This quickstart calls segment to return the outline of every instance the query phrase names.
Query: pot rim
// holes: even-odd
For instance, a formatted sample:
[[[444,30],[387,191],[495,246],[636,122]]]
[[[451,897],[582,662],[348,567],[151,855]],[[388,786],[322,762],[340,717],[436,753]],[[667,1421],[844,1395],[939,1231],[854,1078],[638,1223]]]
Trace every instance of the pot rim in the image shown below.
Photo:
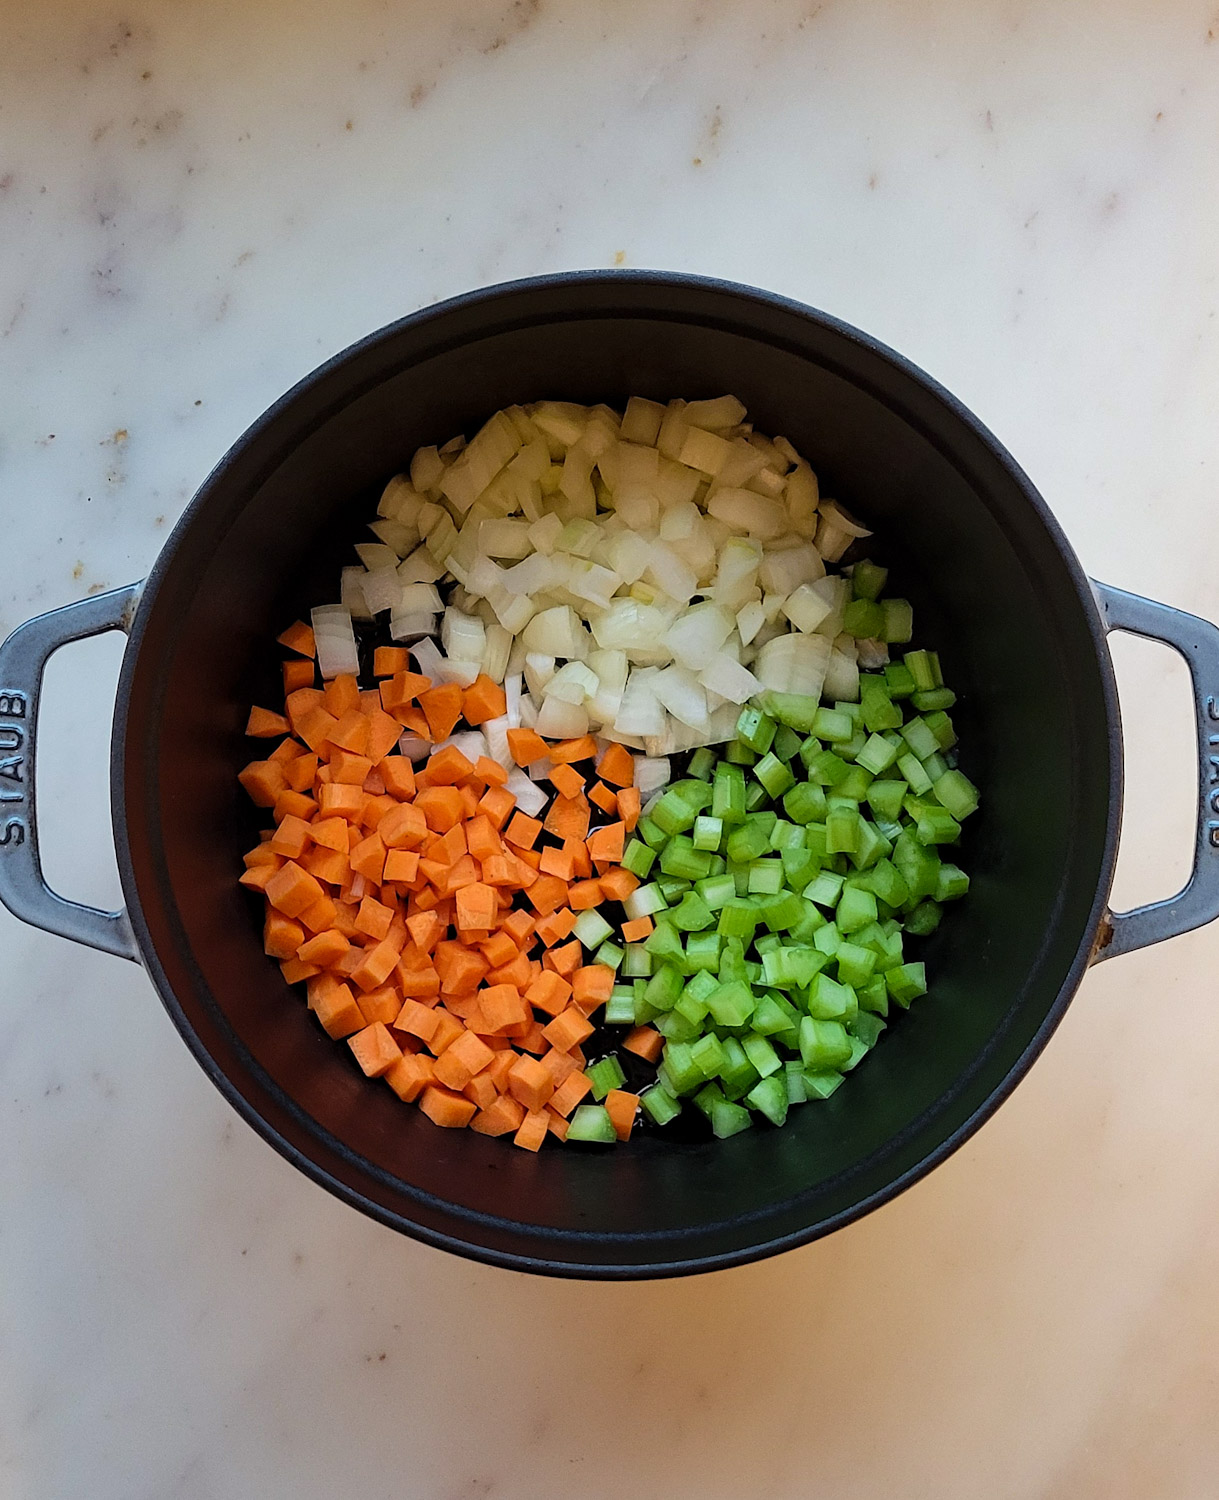
[[[1075,995],[1094,954],[1114,874],[1123,796],[1123,760],[1117,687],[1103,621],[1090,580],[1047,503],[1003,444],[958,398],[909,359],[854,326],[798,300],[741,283],[680,272],[634,269],[614,271],[576,270],[514,280],[468,291],[405,315],[343,348],[294,384],[245,429],[204,479],[165,541],[146,580],[122,661],[113,722],[110,777],[113,830],[122,889],[141,958],[173,1023],[204,1072],[244,1120],[283,1157],[337,1197],[381,1223],[428,1245],[498,1267],[573,1279],[628,1280],[658,1279],[725,1269],[761,1260],[831,1234],[902,1194],[960,1148],[1014,1091],[1049,1041]],[[140,900],[127,826],[126,777],[129,714],[137,661],[163,584],[180,543],[238,458],[302,398],[361,354],[415,328],[523,293],[624,285],[693,289],[797,316],[884,360],[922,389],[986,447],[1031,508],[1065,566],[1093,646],[1107,720],[1109,799],[1096,891],[1071,964],[1043,1020],[1007,1074],[974,1111],[922,1157],[879,1190],[809,1227],[721,1253],[625,1264],[553,1258],[502,1251],[418,1223],[351,1188],[287,1139],[219,1064],[184,1013],[160,961]],[[230,1029],[232,1043],[260,1090],[287,1099]],[[646,1241],[650,1237],[597,1234],[588,1241]],[[664,318],[663,310],[639,308],[640,318]],[[564,1244],[579,1245],[580,1234],[561,1235]],[[347,1149],[314,1122],[314,1132]],[[537,1227],[498,1220],[526,1232]],[[555,315],[555,319],[582,315],[579,309]]]

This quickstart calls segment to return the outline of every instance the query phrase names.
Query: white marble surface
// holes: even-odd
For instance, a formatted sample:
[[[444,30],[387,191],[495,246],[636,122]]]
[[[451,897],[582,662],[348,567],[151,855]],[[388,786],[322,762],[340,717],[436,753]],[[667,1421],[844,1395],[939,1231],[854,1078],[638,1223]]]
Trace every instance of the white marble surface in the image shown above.
[[[852,320],[906,352],[972,405],[1027,466],[1095,575],[1219,618],[1219,544],[1210,528],[1219,460],[1219,303],[1215,154],[1219,115],[1219,19],[1212,0],[824,0],[452,0],[168,4],[0,0],[0,634],[33,612],[139,576],[206,469],[264,406],[323,357],[400,313],[475,284],[569,266],[682,267],[771,286]],[[307,1182],[237,1121],[189,1058],[140,970],[26,929],[0,914],[0,1493],[6,1500],[375,1496],[524,1500],[639,1495],[1031,1500],[1210,1500],[1219,1490],[1219,1021],[1212,982],[1219,928],[1094,972],[1028,1082],[968,1147],[904,1198],[830,1240],[751,1268],[681,1282],[628,1286],[552,1283],[466,1264],[375,1227]],[[109,641],[56,662],[47,714],[44,820],[51,873],[71,895],[100,899],[116,889],[105,816],[104,739],[118,648]],[[1133,785],[1119,891],[1129,899],[1165,894],[1186,865],[1192,779],[1182,671],[1149,646],[1121,651]]]

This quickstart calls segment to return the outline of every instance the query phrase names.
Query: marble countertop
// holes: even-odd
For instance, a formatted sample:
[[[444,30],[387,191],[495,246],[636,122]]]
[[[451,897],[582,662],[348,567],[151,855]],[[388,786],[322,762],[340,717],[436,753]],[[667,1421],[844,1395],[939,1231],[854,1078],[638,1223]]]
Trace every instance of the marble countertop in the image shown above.
[[[563,267],[683,268],[761,284],[827,309],[895,345],[960,395],[1021,459],[1095,576],[1219,619],[1214,489],[1219,472],[1218,19],[1213,0],[926,0],[659,0],[425,0],[173,5],[0,4],[0,636],[32,613],[142,576],[206,470],[265,406],[325,356],[400,314],[471,286]],[[635,1285],[555,1283],[473,1265],[397,1237],[316,1189],[240,1123],[187,1054],[141,970],[23,927],[0,910],[0,1493],[16,1500],[375,1496],[433,1500],[597,1500],[622,1493],[885,1500],[1203,1500],[1219,1486],[1219,1015],[1213,990],[1219,926],[1104,966],[1089,976],[1049,1048],[1009,1104],[952,1160],[894,1203],[828,1240],[755,1266],[684,1281]],[[79,899],[117,899],[104,782],[108,719],[121,644],[111,638],[62,654],[49,674],[42,793],[48,872]],[[1192,818],[1191,732],[1183,669],[1161,648],[1118,643],[1131,782],[1117,895],[1123,904],[1166,894],[1185,876]]]

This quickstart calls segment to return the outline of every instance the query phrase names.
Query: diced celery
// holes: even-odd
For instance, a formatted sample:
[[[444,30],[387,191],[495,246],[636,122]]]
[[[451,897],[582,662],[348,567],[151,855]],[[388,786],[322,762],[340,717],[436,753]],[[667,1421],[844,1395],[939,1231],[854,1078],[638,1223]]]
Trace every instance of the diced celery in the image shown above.
[[[807,1015],[801,1018],[799,1030],[801,1057],[807,1070],[815,1072],[836,1069],[849,1059],[851,1052],[850,1042],[844,1026],[837,1020],[823,1020]]]
[[[847,1027],[848,1033],[859,1038],[869,1047],[873,1047],[886,1026],[885,1021],[865,1009],[861,1009],[854,1019]]]
[[[881,601],[882,620],[879,638],[886,643],[895,644],[904,644],[913,637],[913,611],[909,601],[899,598],[891,598]]]
[[[655,850],[659,850],[667,839],[668,835],[648,815],[642,815],[636,828],[638,835],[648,846]]]
[[[813,937],[813,945],[815,949],[830,958],[835,956],[843,940],[840,930],[835,922],[831,921],[819,928]]]
[[[857,989],[857,999],[862,1011],[873,1012],[885,1017],[888,1012],[888,991],[883,974],[877,974]]]
[[[823,706],[818,709],[811,732],[820,739],[831,742],[848,740],[853,736],[855,724],[851,716],[838,710]]]
[[[657,965],[668,962],[680,971],[684,973],[685,953],[679,932],[669,919],[669,913],[666,911],[664,918],[657,921],[653,931],[645,941],[645,948],[653,958],[654,972]]]
[[[818,697],[767,691],[762,699],[765,712],[778,721],[780,725],[805,734],[810,732],[819,704]]]
[[[721,1073],[721,1082],[728,1099],[739,1099],[753,1087],[759,1077],[737,1037],[729,1036],[723,1038],[725,1063]]]
[[[699,851],[718,851],[723,837],[724,824],[720,817],[708,815],[699,815],[694,824],[692,846]]]
[[[657,1083],[643,1092],[640,1097],[641,1106],[656,1126],[663,1126],[672,1121],[681,1111],[680,1102],[661,1085]]]
[[[956,818],[944,807],[922,802],[915,816],[915,825],[918,838],[924,844],[955,843],[960,834],[960,825]]]
[[[928,936],[939,926],[942,916],[942,908],[936,900],[926,898],[904,916],[905,930],[916,936]]]
[[[839,899],[844,885],[843,877],[823,869],[802,893],[804,898],[820,906],[827,907],[834,907]]]
[[[806,849],[822,862],[828,857],[828,851],[826,845],[826,831],[824,822],[806,825],[804,832],[804,841]]]
[[[713,782],[712,816],[720,819],[723,825],[736,825],[742,823],[745,817],[745,797],[746,787],[744,775],[740,767],[722,760],[716,767]]]
[[[692,1061],[690,1044],[686,1042],[667,1041],[663,1050],[664,1065],[672,1092],[680,1096],[695,1092],[705,1081],[703,1074]]]
[[[916,795],[922,795],[931,789],[932,783],[921,763],[912,751],[898,757],[897,766],[911,789]]]
[[[888,569],[874,563],[867,559],[862,559],[855,564],[851,576],[852,593],[856,599],[875,601],[879,599],[888,577]]]
[[[900,733],[908,748],[921,761],[941,749],[938,741],[924,718],[914,717],[901,727]]]
[[[805,1088],[802,1065],[797,1061],[793,1060],[785,1063],[784,1077],[789,1107],[807,1102],[809,1096]]]
[[[977,789],[960,770],[949,769],[934,782],[934,792],[940,803],[957,820],[963,819],[976,810],[979,801]]]
[[[892,699],[906,698],[915,692],[916,686],[912,675],[903,662],[890,662],[884,669],[884,676]]]
[[[604,1106],[597,1104],[591,1105],[583,1104],[577,1106],[571,1117],[566,1139],[570,1141],[603,1144],[616,1144],[617,1135],[609,1115]]]
[[[724,1102],[725,1096],[719,1084],[713,1081],[708,1081],[694,1096],[692,1102],[710,1121],[713,1107],[718,1102]]]
[[[708,1080],[718,1076],[726,1060],[721,1042],[715,1034],[710,1032],[703,1035],[696,1041],[691,1044],[691,1060]]]
[[[842,807],[831,809],[827,816],[826,825],[827,853],[856,853],[861,848],[862,834],[861,819],[858,811]]]
[[[774,858],[759,858],[751,862],[749,874],[749,894],[777,894],[783,887],[783,868],[781,860]]]
[[[769,829],[757,820],[750,818],[742,825],[729,834],[727,842],[727,856],[730,861],[746,864],[762,856],[769,851]]]
[[[622,859],[622,866],[642,881],[646,880],[656,859],[656,851],[637,838],[632,838],[627,844]]]
[[[873,780],[866,793],[866,800],[877,817],[893,821],[899,819],[902,809],[902,800],[905,794],[907,783],[903,780]]]
[[[907,1009],[913,1000],[927,992],[924,963],[918,962],[904,964],[889,970],[885,976],[888,993],[895,1002]]]
[[[762,1114],[776,1126],[782,1126],[786,1119],[789,1106],[786,1075],[775,1077],[765,1077],[744,1096],[745,1104]]]
[[[749,1128],[752,1124],[752,1119],[748,1109],[725,1099],[714,1103],[711,1114],[711,1123],[713,1132],[718,1139],[727,1138]]]
[[[737,721],[736,738],[758,755],[763,755],[769,751],[774,738],[776,727],[775,721],[758,709],[747,705],[741,711]]]
[[[704,974],[717,971],[722,945],[722,937],[714,932],[696,931],[691,933],[686,942],[686,958],[685,967],[691,975]]]
[[[828,1099],[844,1081],[844,1074],[833,1070],[818,1070],[806,1069],[802,1075],[807,1099]],[[849,1043],[847,1057],[843,1060],[848,1062],[850,1055]]]
[[[946,751],[950,749],[956,744],[957,740],[949,715],[942,711],[932,711],[925,714],[925,720],[938,742],[941,751]]]
[[[755,903],[745,898],[734,897],[725,903],[720,912],[717,924],[717,932],[726,938],[737,938],[747,942],[752,941],[759,918],[759,910]]]
[[[783,1062],[768,1039],[754,1031],[741,1038],[742,1048],[754,1068],[763,1079],[780,1070]]]
[[[610,968],[617,971],[621,965],[624,955],[624,949],[611,941],[607,940],[598,947],[594,956],[593,962]]]
[[[598,1102],[602,1101],[611,1089],[620,1088],[625,1081],[625,1073],[615,1054],[610,1054],[585,1068],[585,1075],[591,1083],[593,1096]]]
[[[629,944],[625,949],[622,970],[624,976],[632,978],[646,978],[651,975],[653,968],[652,957],[643,944]]]
[[[942,686],[943,682],[937,654],[924,650],[917,650],[904,654],[903,660],[914,679],[917,691],[925,691]]]
[[[747,784],[746,793],[746,807],[748,814],[764,809],[770,799],[770,795],[763,784],[755,780]]]
[[[851,985],[836,981],[824,972],[817,975],[808,991],[807,1008],[809,1016],[821,1021],[844,1021],[850,1019],[856,1014],[858,1007],[857,997]]]
[[[699,932],[711,925],[714,920],[714,915],[703,899],[694,890],[688,890],[683,895],[678,905],[668,913],[668,918],[677,929],[688,932]]]
[[[826,795],[820,786],[811,782],[801,782],[793,786],[784,794],[783,801],[784,811],[794,824],[803,826],[820,821],[824,818],[826,810]]]
[[[586,949],[592,950],[600,946],[613,932],[611,925],[595,909],[591,908],[580,912],[575,922],[573,932]]]
[[[845,633],[863,639],[879,638],[884,626],[884,612],[881,606],[867,599],[855,599],[846,605],[843,615],[843,629]]]
[[[940,902],[958,899],[964,896],[969,890],[970,878],[963,870],[953,864],[943,863],[940,867],[935,899]]]
[[[834,787],[847,776],[850,768],[847,762],[838,754],[831,750],[819,750],[809,758],[806,764],[809,781],[821,786]]]
[[[757,754],[748,745],[738,738],[734,738],[725,748],[725,757],[728,762],[740,766],[750,766],[756,762]]]
[[[664,874],[691,881],[706,878],[710,873],[710,855],[704,850],[696,848],[692,840],[684,835],[672,836],[660,852],[660,868]]]
[[[856,765],[876,776],[888,769],[897,758],[897,751],[887,739],[878,734],[872,734],[857,758]]]
[[[839,947],[835,956],[838,980],[845,985],[855,988],[867,982],[872,976],[876,966],[877,956],[872,949],[844,941]]]
[[[804,912],[803,900],[792,890],[781,890],[770,897],[761,908],[763,921],[771,933],[788,931],[802,919]]]
[[[717,1023],[724,1026],[739,1026],[749,1021],[754,1009],[754,997],[750,986],[743,978],[720,984],[708,998],[708,1008]]]
[[[864,729],[872,733],[899,728],[902,722],[902,710],[891,701],[886,681],[882,675],[864,672],[860,678],[860,699]]]
[[[692,882],[684,877],[665,875],[661,875],[655,883],[664,898],[667,906],[676,903],[687,890],[691,888]]]
[[[870,1046],[858,1035],[851,1034],[849,1038],[851,1049],[851,1054],[847,1061],[841,1065],[844,1072],[852,1071],[868,1052]]]
[[[842,934],[853,933],[877,919],[876,897],[872,892],[848,883],[843,890],[836,909],[835,920]]]
[[[670,1011],[683,990],[684,983],[683,976],[677,968],[670,963],[663,963],[646,983],[645,998],[648,1004],[659,1011]]]
[[[716,753],[708,746],[702,746],[695,750],[691,758],[687,773],[695,779],[710,780],[717,762]]]
[[[912,705],[921,712],[943,711],[952,707],[956,701],[956,695],[952,690],[945,687],[941,687],[917,692],[912,694]]]
[[[736,890],[734,877],[726,873],[711,876],[697,882],[695,888],[713,912],[721,910],[724,905],[735,897]]]
[[[633,990],[627,989],[619,994],[619,987],[616,987],[605,1007],[604,1019],[607,1024],[632,1025],[635,1020],[635,1010]]]
[[[877,898],[894,907],[903,906],[909,898],[909,890],[903,877],[889,858],[885,857],[878,860],[864,876],[859,877],[861,881],[867,881],[866,888],[871,890]]]

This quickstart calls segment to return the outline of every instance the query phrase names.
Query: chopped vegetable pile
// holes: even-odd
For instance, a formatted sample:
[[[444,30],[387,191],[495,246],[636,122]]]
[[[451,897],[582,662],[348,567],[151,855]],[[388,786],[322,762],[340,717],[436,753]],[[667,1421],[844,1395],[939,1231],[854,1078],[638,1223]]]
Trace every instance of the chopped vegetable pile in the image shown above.
[[[969,876],[941,856],[979,800],[956,763],[952,703],[936,653],[912,648],[911,605],[884,595],[887,570],[846,550],[867,532],[819,492],[812,470],[787,442],[754,434],[736,398],[667,405],[632,398],[624,414],[554,402],[497,413],[470,442],[423,449],[384,492],[359,567],[343,570],[341,600],[284,632],[284,713],[254,707],[246,733],[282,743],[240,774],[247,792],[275,821],[247,857],[241,883],[265,896],[265,946],[333,1039],[347,1039],[357,1064],[442,1126],[468,1126],[536,1151],[547,1138],[609,1144],[681,1118],[725,1138],[762,1119],[782,1126],[792,1105],[829,1097],[882,1034],[891,1001],[904,1008],[927,990],[924,966],[904,948],[939,925],[942,904],[966,894]]]

